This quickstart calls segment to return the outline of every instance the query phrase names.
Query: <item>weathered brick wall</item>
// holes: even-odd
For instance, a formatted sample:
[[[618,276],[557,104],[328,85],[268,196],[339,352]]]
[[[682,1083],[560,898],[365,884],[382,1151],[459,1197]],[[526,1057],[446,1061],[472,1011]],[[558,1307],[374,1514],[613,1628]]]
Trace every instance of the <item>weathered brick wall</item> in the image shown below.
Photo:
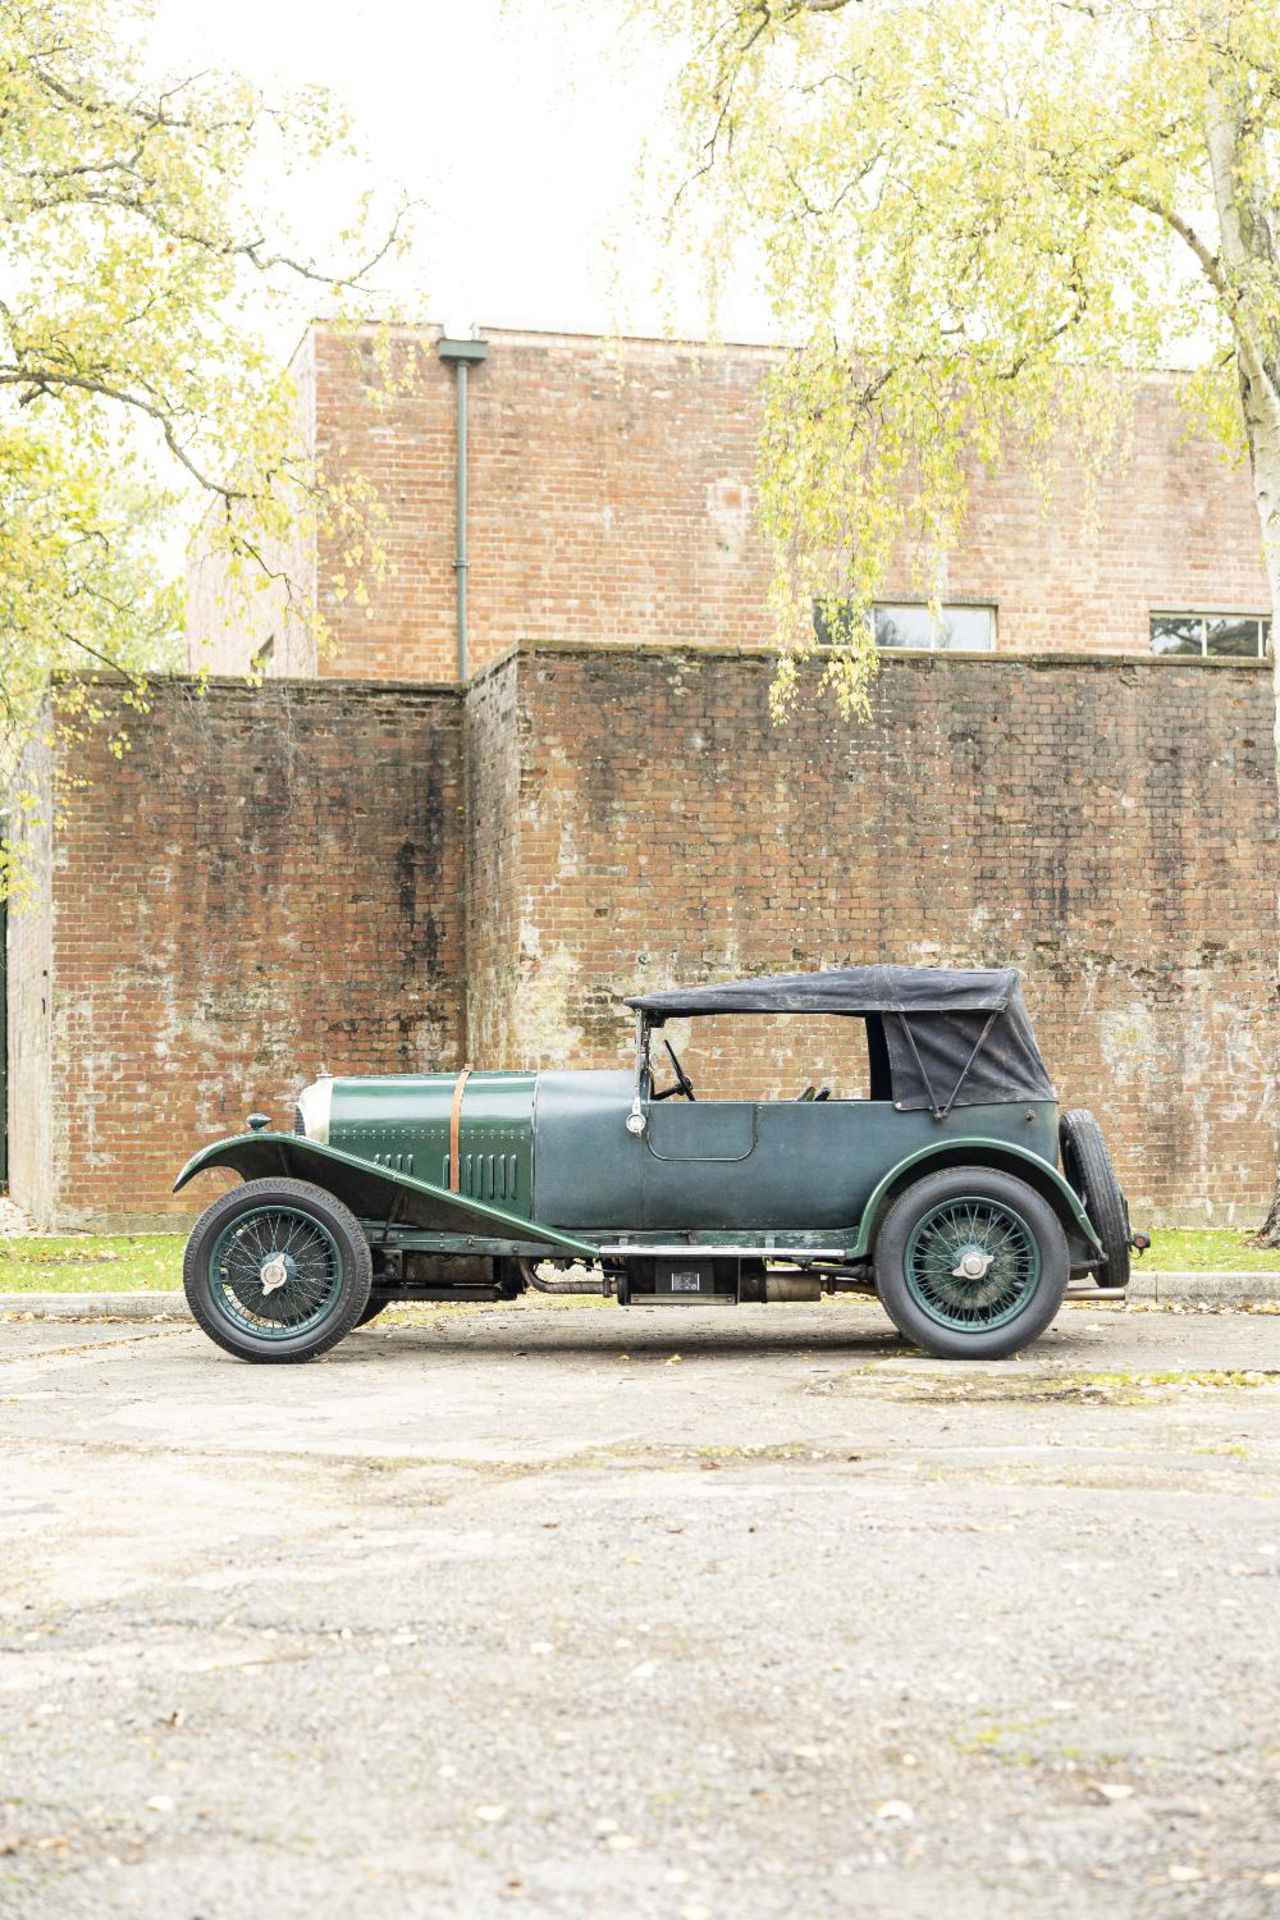
[[[168,1196],[175,1163],[261,1106],[287,1124],[292,1091],[322,1063],[337,1071],[624,1062],[632,1033],[621,998],[641,986],[874,960],[1019,965],[1062,1099],[1099,1111],[1133,1202],[1147,1218],[1252,1222],[1269,1201],[1276,1142],[1276,811],[1268,673],[1245,664],[921,656],[886,661],[871,724],[845,726],[824,706],[806,706],[781,730],[769,721],[767,652],[538,646],[498,663],[469,690],[328,682],[162,687],[151,716],[132,719],[133,750],[117,763],[99,739],[75,750],[87,784],[67,793],[46,902],[10,920],[14,1195],[44,1223],[121,1224],[188,1212],[200,1195]],[[724,1020],[673,1032],[702,1091],[792,1095],[812,1079],[854,1094],[866,1086],[857,1027]]]
[[[456,1064],[463,1019],[462,701],[453,689],[270,683],[256,693],[238,683],[214,683],[205,699],[181,682],[160,686],[152,713],[131,723],[133,750],[115,762],[99,734],[77,750],[86,785],[68,793],[52,869],[52,1151],[15,1155],[14,1196],[43,1222],[82,1226],[188,1214],[212,1193],[169,1195],[176,1167],[199,1145],[239,1128],[254,1107],[291,1126],[293,1092],[317,1070],[391,1072]],[[35,953],[16,964],[21,1021],[35,991]],[[14,1094],[24,1112],[44,1099],[37,1071],[24,1072]]]
[[[483,667],[520,640],[765,645],[773,638],[765,599],[771,565],[754,516],[762,382],[778,356],[773,350],[490,330],[488,359],[470,372],[470,623],[472,668]],[[945,574],[944,596],[996,603],[1000,651],[1147,651],[1152,609],[1266,611],[1269,602],[1247,469],[1227,464],[1212,441],[1192,431],[1170,376],[1135,382],[1131,432],[1091,494],[1071,425],[1053,450],[1056,478],[1049,507],[1015,455],[992,474],[974,473],[970,514]],[[325,590],[351,570],[331,544],[320,543],[319,586],[335,644],[320,673],[388,678],[454,676],[454,373],[437,360],[433,330],[371,331],[355,339],[320,328],[313,334],[315,431],[321,456],[334,472],[356,471],[373,483],[383,504],[389,573],[373,585],[368,608]],[[909,552],[901,552],[885,584],[884,597],[922,597]],[[217,658],[222,671],[243,665],[262,636],[264,616],[250,612],[239,657],[230,643]]]
[[[467,694],[467,1044],[471,1058],[480,1065],[503,1065],[512,1057],[513,1029],[525,933],[520,924],[519,821],[523,765],[518,729],[516,665],[513,659],[476,678]]]
[[[754,972],[889,960],[926,964],[1019,964],[1044,1047],[1064,1101],[1098,1110],[1133,1202],[1163,1218],[1253,1220],[1270,1197],[1276,1148],[1275,813],[1270,677],[1259,666],[907,657],[885,662],[871,724],[847,726],[819,707],[776,729],[768,716],[769,658],[678,650],[616,653],[537,649],[499,671],[516,682],[521,763],[517,911],[507,919],[508,963],[520,969],[513,1007],[473,1011],[473,1027],[507,1018],[514,1063],[623,1061],[631,1028],[618,1003],[629,990]],[[862,1070],[832,1038],[777,1021],[768,1037],[745,1022],[689,1047],[689,1066],[710,1090],[790,1094],[822,1075],[856,1091]]]

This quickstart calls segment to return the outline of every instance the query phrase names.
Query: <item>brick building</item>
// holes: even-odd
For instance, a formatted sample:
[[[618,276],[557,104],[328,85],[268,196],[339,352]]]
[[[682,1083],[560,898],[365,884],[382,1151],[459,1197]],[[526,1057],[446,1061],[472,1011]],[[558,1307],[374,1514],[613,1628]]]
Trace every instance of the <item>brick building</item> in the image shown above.
[[[485,358],[467,369],[469,667],[477,670],[522,641],[768,645],[773,637],[765,598],[771,563],[752,514],[763,384],[776,350],[487,330]],[[955,640],[1008,652],[1148,653],[1155,617],[1159,645],[1193,646],[1195,618],[1216,617],[1207,645],[1255,652],[1269,597],[1249,476],[1190,426],[1169,375],[1137,382],[1129,444],[1091,495],[1068,428],[1057,449],[1057,483],[1049,508],[1015,459],[992,474],[976,471],[962,543],[946,567],[945,604],[972,612],[956,618]],[[341,558],[317,542],[291,562],[311,583],[332,629],[333,647],[322,659],[269,593],[224,627],[218,573],[197,544],[190,571],[190,664],[237,674],[266,646],[268,673],[437,681],[455,677],[456,374],[432,331],[342,334],[317,326],[306,336],[293,366],[307,437],[334,471],[353,468],[377,487],[391,568],[368,610],[333,595]],[[884,591],[890,607],[923,598],[913,554],[900,552]],[[913,624],[900,616],[889,638],[913,636]]]
[[[1270,678],[1260,658],[1152,657],[1152,620],[1179,616],[1184,645],[1234,645],[1267,605],[1248,485],[1185,432],[1166,384],[1146,381],[1137,394],[1134,454],[1092,520],[1068,466],[1050,522],[1015,468],[980,483],[947,604],[992,613],[980,651],[889,653],[869,724],[849,726],[813,702],[781,730],[768,717],[767,561],[750,516],[763,351],[490,334],[487,359],[469,371],[470,678],[455,673],[455,376],[425,335],[396,341],[418,364],[412,391],[379,396],[371,344],[318,331],[305,343],[300,394],[327,457],[360,460],[385,498],[395,570],[365,613],[331,603],[336,649],[318,661],[264,594],[261,628],[219,632],[212,568],[192,565],[193,647],[214,638],[217,677],[203,698],[186,679],[164,685],[122,762],[92,740],[38,857],[42,894],[9,925],[10,1140],[13,1193],[44,1224],[133,1226],[188,1217],[193,1197],[168,1193],[177,1162],[260,1106],[287,1124],[293,1089],[322,1065],[336,1072],[621,1061],[630,1035],[620,998],[638,985],[875,960],[1020,965],[1059,1092],[1102,1113],[1125,1186],[1143,1219],[1251,1222],[1270,1200],[1276,1149],[1276,807]],[[707,1022],[689,1052],[704,1091],[790,1093],[819,1075],[855,1094],[861,1072],[844,1028]],[[242,670],[270,641],[264,686],[247,686]],[[324,597],[332,556],[302,555]],[[56,769],[37,753],[28,773],[47,788]],[[886,599],[911,599],[906,562]]]

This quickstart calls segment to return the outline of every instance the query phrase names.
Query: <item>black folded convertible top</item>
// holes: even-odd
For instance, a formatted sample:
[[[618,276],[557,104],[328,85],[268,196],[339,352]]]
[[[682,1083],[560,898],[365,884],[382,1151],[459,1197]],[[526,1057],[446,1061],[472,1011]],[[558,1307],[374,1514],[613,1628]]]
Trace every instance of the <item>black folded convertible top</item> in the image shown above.
[[[1026,1100],[1051,1101],[1057,1098],[1038,1049],[1015,969],[972,970],[870,966],[800,974],[789,974],[639,995],[626,1002],[658,1027],[671,1018],[730,1013],[804,1013],[861,1016],[867,1020],[872,1070],[871,1099],[892,1099],[900,1109],[928,1109],[941,1118],[955,1106]]]
[[[1015,969],[966,970],[879,965],[794,974],[783,974],[691,988],[665,990],[629,999],[626,1005],[660,1019],[730,1012],[912,1013],[1004,1010],[1019,992],[1019,975]]]

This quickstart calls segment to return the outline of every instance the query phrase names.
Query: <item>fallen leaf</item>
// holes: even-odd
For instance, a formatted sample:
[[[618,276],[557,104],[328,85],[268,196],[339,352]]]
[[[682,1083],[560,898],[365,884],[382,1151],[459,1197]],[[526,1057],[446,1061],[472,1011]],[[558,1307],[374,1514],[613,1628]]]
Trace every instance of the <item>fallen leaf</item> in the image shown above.
[[[1132,1797],[1135,1791],[1132,1786],[1121,1783],[1090,1780],[1085,1783],[1086,1795],[1096,1804],[1111,1804]]]
[[[1179,1864],[1172,1864],[1166,1870],[1169,1881],[1176,1884],[1183,1884],[1198,1881],[1204,1877],[1202,1870],[1194,1866]]]
[[[904,1825],[913,1823],[915,1817],[913,1808],[903,1800],[892,1799],[881,1803],[875,1810],[875,1817],[879,1822]]]
[[[473,1810],[475,1819],[487,1824],[494,1824],[502,1821],[506,1816],[506,1807],[499,1805],[480,1805]]]

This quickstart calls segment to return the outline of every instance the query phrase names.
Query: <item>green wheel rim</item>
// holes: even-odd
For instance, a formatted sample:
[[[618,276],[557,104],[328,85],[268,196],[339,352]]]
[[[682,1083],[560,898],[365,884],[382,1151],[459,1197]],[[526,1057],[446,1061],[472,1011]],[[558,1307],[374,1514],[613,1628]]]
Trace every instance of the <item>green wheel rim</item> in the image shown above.
[[[908,1291],[919,1308],[937,1325],[962,1332],[982,1332],[1002,1327],[1024,1310],[1035,1295],[1041,1278],[1041,1254],[1035,1234],[1019,1213],[1008,1204],[981,1196],[963,1196],[946,1200],[930,1209],[913,1228],[905,1252],[905,1275]]]
[[[294,1339],[323,1325],[341,1297],[345,1268],[337,1242],[324,1224],[309,1213],[289,1206],[268,1205],[240,1215],[220,1233],[209,1266],[210,1293],[216,1310],[237,1330],[260,1338],[276,1340]]]

